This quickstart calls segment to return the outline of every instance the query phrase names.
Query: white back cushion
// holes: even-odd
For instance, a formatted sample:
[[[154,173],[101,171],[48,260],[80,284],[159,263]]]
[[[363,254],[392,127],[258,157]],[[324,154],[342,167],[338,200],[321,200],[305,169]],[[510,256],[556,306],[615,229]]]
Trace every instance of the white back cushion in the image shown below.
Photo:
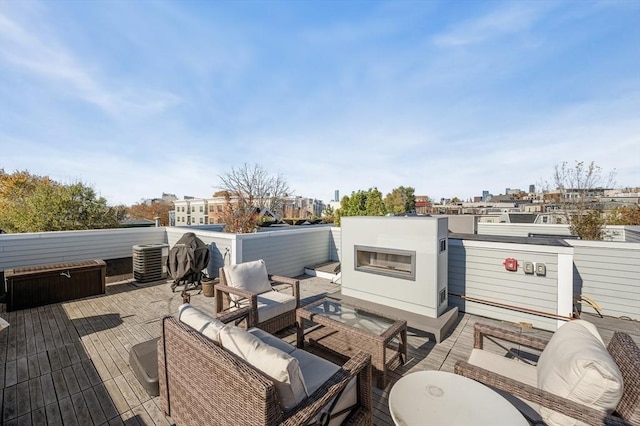
[[[233,326],[225,326],[220,333],[220,341],[223,348],[235,354],[273,380],[280,403],[284,410],[289,410],[307,397],[306,387],[300,369],[298,360],[281,350],[266,344],[246,330]]]
[[[573,320],[562,326],[552,337],[540,357],[537,368],[537,380],[539,388],[593,408],[610,413],[614,410],[622,397],[623,389],[623,381],[622,376],[615,362],[607,351],[595,326],[583,320]],[[571,418],[545,408],[541,406],[541,415],[546,422],[551,425],[575,425],[582,424]]]
[[[180,321],[201,333],[210,339],[219,343],[219,332],[225,325],[225,324],[201,311],[190,304],[182,304],[178,309],[178,318]]]
[[[229,286],[260,294],[272,290],[264,260],[260,260],[233,265],[224,266],[225,275]],[[235,301],[238,297],[230,294],[231,299]]]

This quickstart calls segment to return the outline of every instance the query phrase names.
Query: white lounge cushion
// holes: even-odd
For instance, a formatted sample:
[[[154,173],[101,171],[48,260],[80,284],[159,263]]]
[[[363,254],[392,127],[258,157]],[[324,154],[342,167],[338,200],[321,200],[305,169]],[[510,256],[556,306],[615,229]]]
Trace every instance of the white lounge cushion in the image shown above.
[[[529,385],[537,388],[537,373],[536,366],[528,364],[519,360],[510,358],[484,350],[478,349],[473,349],[468,361],[471,364]]]
[[[618,367],[608,352],[596,328],[591,324],[583,320],[574,320],[563,325],[552,337],[540,357],[537,368],[538,376],[537,382],[539,388],[552,393],[604,412],[611,413],[616,407],[622,397],[623,389],[623,379]],[[581,425],[582,423],[553,411],[542,407],[541,412],[543,418],[549,425]]]
[[[213,317],[205,313],[188,303],[181,305],[178,309],[178,319],[185,324],[189,326],[202,334],[212,340],[219,343],[219,331],[226,325],[214,317]]]
[[[303,350],[296,349],[291,355],[298,360],[302,374],[307,386],[307,391],[310,396],[334,374],[341,369],[339,366]],[[357,403],[357,378],[353,378],[347,385],[331,412],[335,413],[352,406]],[[330,426],[336,426],[341,424],[349,413],[348,411],[343,414],[332,419],[329,423]],[[328,412],[333,401],[332,399],[322,410],[315,420],[319,420],[322,413]]]
[[[257,299],[258,321],[260,323],[276,317],[289,311],[292,311],[296,309],[296,298],[289,294],[272,290],[258,295]],[[249,301],[245,299],[238,303],[241,308],[249,305]]]
[[[514,358],[510,358],[484,350],[478,349],[473,349],[468,361],[471,364],[534,387],[537,387],[537,370],[536,365],[532,365]],[[493,389],[499,393],[521,412],[533,421],[537,421],[542,420],[540,414],[540,405],[520,399],[507,392],[496,389]]]
[[[272,335],[256,327],[246,330],[253,335],[258,338],[263,342],[269,345],[281,350],[286,353],[289,354],[296,350],[296,347],[275,336]]]
[[[259,294],[271,290],[271,284],[268,277],[265,261],[261,259],[256,261],[246,262],[234,265],[229,265],[224,267],[224,272],[229,286]],[[236,301],[241,298],[231,294],[230,296],[231,300]]]
[[[257,337],[243,329],[233,326],[225,326],[220,333],[220,342],[224,348],[238,356],[273,380],[281,406],[286,410],[291,409],[307,397],[306,387],[297,359],[278,349],[263,342]]]
[[[269,291],[258,296],[257,300],[258,318],[258,322],[263,322],[276,317],[287,312],[296,310],[296,298],[289,294],[283,292]]]

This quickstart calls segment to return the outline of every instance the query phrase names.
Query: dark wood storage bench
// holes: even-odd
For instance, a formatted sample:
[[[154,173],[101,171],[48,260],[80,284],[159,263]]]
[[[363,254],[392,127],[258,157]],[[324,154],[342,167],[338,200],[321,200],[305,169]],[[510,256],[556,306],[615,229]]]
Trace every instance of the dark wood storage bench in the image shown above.
[[[5,283],[7,311],[29,308],[105,293],[106,263],[102,260],[88,260],[82,261],[15,268],[5,270]]]

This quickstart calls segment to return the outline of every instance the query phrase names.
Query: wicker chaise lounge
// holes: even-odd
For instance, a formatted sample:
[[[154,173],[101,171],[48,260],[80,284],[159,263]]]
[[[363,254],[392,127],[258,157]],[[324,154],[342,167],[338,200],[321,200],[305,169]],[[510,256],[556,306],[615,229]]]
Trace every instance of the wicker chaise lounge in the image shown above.
[[[165,317],[162,326],[162,336],[158,344],[158,359],[161,408],[178,425],[333,425],[371,425],[372,417],[371,384],[372,380],[370,356],[361,351],[340,367],[294,347],[259,329],[246,330],[235,327],[219,328],[219,343],[211,337],[212,324],[201,321],[195,325],[174,317]],[[278,359],[264,363],[264,352],[260,353],[262,367],[253,365],[240,354],[233,353],[238,340],[229,345],[227,339],[237,333],[252,334],[269,346],[291,351],[289,358],[295,358],[295,368],[299,364],[305,383],[305,391],[311,393],[289,407],[283,399],[283,382],[279,382],[261,369],[266,364],[278,363]],[[258,352],[254,341],[248,352]],[[327,363],[332,365],[327,376]]]
[[[296,309],[300,306],[299,285],[299,280],[287,277],[268,274],[264,260],[259,260],[235,265],[231,265],[220,268],[219,275],[220,283],[214,287],[215,297],[215,311],[217,315],[223,315],[231,309],[248,306],[250,310],[247,328],[257,327],[269,333],[274,333],[296,324]],[[276,291],[271,288],[272,283],[287,285],[291,291]]]
[[[454,367],[456,373],[478,381],[526,401],[535,411],[540,413],[545,424],[640,425],[640,350],[628,334],[616,331],[605,350],[616,365],[609,366],[599,360],[590,363],[591,348],[576,348],[577,340],[562,342],[555,341],[556,348],[560,353],[575,352],[569,369],[563,370],[562,361],[546,358],[555,365],[540,367],[546,350],[548,355],[551,341],[509,330],[482,324],[474,324],[474,350],[469,362],[459,360]],[[482,351],[485,337],[502,342],[508,342],[542,351],[537,367]],[[619,378],[623,379],[616,384],[622,387],[617,390],[622,395],[618,403],[613,402],[613,409],[596,408],[576,401],[587,396],[592,399],[597,385],[585,385],[597,376],[597,380],[610,380],[602,388],[597,398],[616,388],[615,377]],[[574,378],[562,377],[563,386],[569,387],[568,392],[563,392],[565,397],[549,391],[550,386],[541,376],[549,366]],[[586,327],[591,334],[595,335],[595,347],[601,340],[595,328]],[[580,321],[573,321],[562,326],[556,335],[564,328]]]

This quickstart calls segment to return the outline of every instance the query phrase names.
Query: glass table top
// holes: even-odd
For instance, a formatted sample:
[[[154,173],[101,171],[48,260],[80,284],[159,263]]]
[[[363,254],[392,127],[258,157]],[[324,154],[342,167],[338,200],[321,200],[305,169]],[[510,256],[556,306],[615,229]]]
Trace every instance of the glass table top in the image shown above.
[[[383,317],[354,307],[343,305],[338,301],[328,301],[326,300],[318,304],[304,308],[313,314],[320,315],[341,323],[376,335],[380,335],[395,324],[395,320]]]

